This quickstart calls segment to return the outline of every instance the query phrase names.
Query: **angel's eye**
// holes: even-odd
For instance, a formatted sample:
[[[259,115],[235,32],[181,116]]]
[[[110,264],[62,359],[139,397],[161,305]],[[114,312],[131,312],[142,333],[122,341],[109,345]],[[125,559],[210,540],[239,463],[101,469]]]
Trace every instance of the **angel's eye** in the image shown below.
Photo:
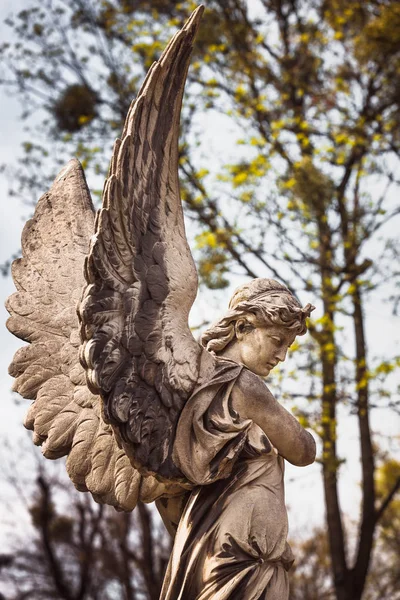
[[[280,345],[282,342],[281,338],[280,338],[277,336],[271,336],[272,341],[273,340],[276,345]]]

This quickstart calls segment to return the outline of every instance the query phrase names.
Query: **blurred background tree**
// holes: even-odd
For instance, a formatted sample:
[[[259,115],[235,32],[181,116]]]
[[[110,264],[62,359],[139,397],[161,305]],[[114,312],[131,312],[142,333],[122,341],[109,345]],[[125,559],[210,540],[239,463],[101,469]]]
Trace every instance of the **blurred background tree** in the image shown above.
[[[305,426],[313,427],[321,443],[321,462],[327,518],[327,590],[338,600],[360,600],[368,580],[374,541],[390,511],[400,486],[399,472],[386,486],[378,487],[379,469],[383,464],[372,441],[371,409],[399,410],[396,374],[400,358],[388,352],[379,358],[367,351],[368,301],[382,289],[392,300],[383,310],[398,310],[399,254],[398,236],[392,234],[400,212],[398,167],[400,144],[400,4],[394,0],[209,0],[192,62],[183,112],[180,153],[181,187],[186,214],[196,235],[193,245],[203,285],[215,290],[225,289],[235,277],[274,277],[286,283],[298,296],[321,300],[319,315],[311,324],[311,337],[298,348],[295,370],[282,369],[272,388],[282,400],[295,399],[294,410]],[[1,45],[1,82],[20,99],[29,135],[18,167],[13,171],[12,195],[35,202],[63,163],[73,155],[82,161],[94,194],[99,195],[96,175],[104,176],[113,141],[121,129],[125,113],[147,69],[196,4],[190,1],[155,0],[118,0],[98,2],[86,0],[27,2],[27,8],[7,21],[16,41]],[[348,414],[357,415],[362,499],[359,522],[350,528],[342,516],[338,487],[343,458],[337,451],[337,423]],[[229,163],[224,156],[210,155],[202,140],[205,118],[229,127]]]
[[[7,553],[0,556],[0,565],[3,569],[2,581],[9,600],[21,600],[29,598],[33,600],[158,600],[160,594],[163,577],[171,549],[171,540],[155,511],[140,502],[134,513],[118,513],[111,507],[96,504],[88,494],[77,494],[65,473],[65,468],[62,463],[58,469],[50,469],[41,462],[27,507],[32,525],[32,533],[23,537],[15,536]],[[24,481],[9,471],[8,483],[16,487],[19,494]],[[8,515],[8,520],[18,520],[17,511]]]

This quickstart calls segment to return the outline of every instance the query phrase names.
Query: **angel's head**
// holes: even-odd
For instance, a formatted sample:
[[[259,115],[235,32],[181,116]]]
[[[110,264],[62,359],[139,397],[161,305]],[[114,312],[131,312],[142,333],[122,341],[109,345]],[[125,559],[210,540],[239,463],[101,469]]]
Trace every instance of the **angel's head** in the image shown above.
[[[289,347],[294,341],[297,335],[304,335],[306,331],[306,319],[314,308],[310,303],[303,308],[287,287],[272,279],[257,278],[243,285],[236,289],[230,301],[228,313],[214,325],[204,332],[201,339],[202,345],[212,352],[235,360],[243,364],[251,371],[261,376],[267,376],[272,368],[279,362],[285,360],[286,354]]]

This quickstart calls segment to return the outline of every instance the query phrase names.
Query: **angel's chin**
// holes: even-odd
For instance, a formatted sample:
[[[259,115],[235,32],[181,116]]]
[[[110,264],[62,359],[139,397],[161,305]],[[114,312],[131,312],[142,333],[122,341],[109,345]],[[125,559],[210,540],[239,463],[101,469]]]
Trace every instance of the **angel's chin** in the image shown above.
[[[272,367],[263,367],[265,368],[260,367],[253,371],[256,375],[257,375],[261,377],[266,377],[270,374],[271,368]]]

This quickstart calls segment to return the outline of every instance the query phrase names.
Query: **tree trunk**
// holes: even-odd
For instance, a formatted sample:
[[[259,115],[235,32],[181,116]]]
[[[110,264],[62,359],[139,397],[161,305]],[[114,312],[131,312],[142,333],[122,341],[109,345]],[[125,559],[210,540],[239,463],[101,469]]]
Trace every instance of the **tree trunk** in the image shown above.
[[[346,587],[348,576],[345,548],[345,541],[338,492],[337,470],[338,466],[336,443],[336,406],[337,402],[336,379],[335,375],[337,358],[334,325],[335,304],[333,299],[335,295],[332,284],[332,255],[331,234],[323,207],[317,202],[315,209],[319,231],[320,249],[320,265],[321,283],[324,311],[324,320],[323,329],[317,338],[320,348],[322,368],[322,381],[323,385],[322,400],[322,410],[323,476],[329,544],[332,564],[333,580],[338,600],[353,600],[347,596]]]
[[[357,283],[354,284],[353,301],[354,313],[353,313],[356,348],[357,413],[360,433],[360,449],[362,469],[362,516],[359,531],[357,555],[355,565],[351,572],[353,600],[360,600],[364,589],[372,550],[374,533],[376,525],[374,471],[375,470],[373,448],[369,420],[369,394],[367,361],[361,291]]]
[[[337,470],[338,464],[336,452],[336,393],[334,360],[324,348],[332,343],[333,334],[326,335],[322,351],[322,365],[324,390],[322,404],[323,414],[322,418],[323,440],[323,476],[326,507],[326,516],[328,528],[328,535],[332,564],[334,584],[338,600],[351,600],[346,596],[347,569],[345,551],[345,542],[337,486]]]

